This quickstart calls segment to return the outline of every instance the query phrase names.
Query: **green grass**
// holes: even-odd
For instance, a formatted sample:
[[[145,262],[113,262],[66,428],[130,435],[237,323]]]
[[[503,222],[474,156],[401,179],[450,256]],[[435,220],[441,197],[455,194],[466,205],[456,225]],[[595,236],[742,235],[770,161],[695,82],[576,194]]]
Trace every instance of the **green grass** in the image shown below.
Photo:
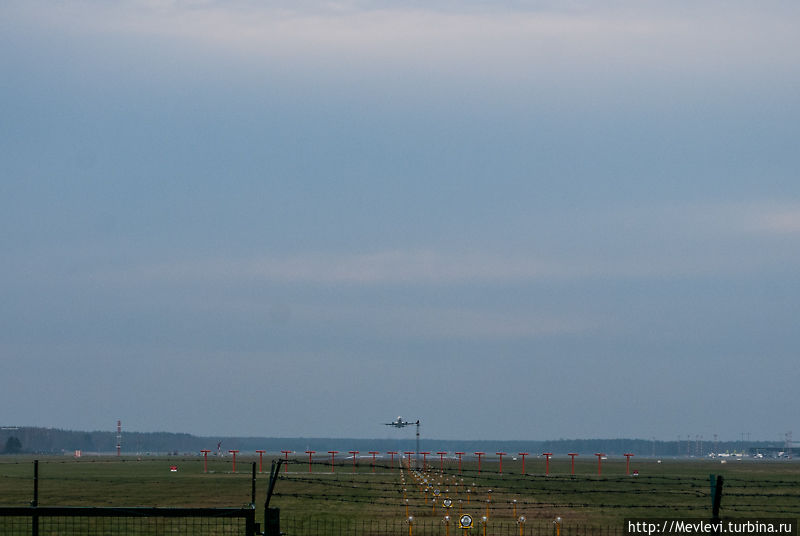
[[[243,463],[237,474],[232,474],[230,462],[209,462],[209,470],[216,473],[203,474],[203,459],[145,458],[138,462],[136,458],[96,457],[84,457],[77,461],[66,457],[40,458],[39,471],[39,504],[45,506],[157,506],[238,507],[251,501],[251,479],[249,464]],[[27,505],[33,499],[33,458],[10,459],[3,457],[0,461],[0,505]],[[178,465],[178,473],[170,472],[170,465]]]
[[[544,476],[544,460],[527,459],[525,476],[521,475],[520,462],[504,460],[502,476],[496,463],[483,462],[483,472],[477,473],[477,464],[464,462],[461,476],[456,463],[446,464],[444,474],[439,473],[439,461],[428,462],[431,470],[423,474],[430,481],[428,494],[410,471],[378,466],[373,474],[369,461],[362,461],[355,470],[345,461],[332,474],[330,466],[316,463],[311,474],[302,458],[290,463],[288,474],[282,471],[270,506],[281,508],[282,519],[358,522],[376,520],[400,522],[405,519],[404,490],[410,514],[420,522],[439,523],[444,513],[441,502],[446,495],[454,502],[449,514],[456,516],[460,509],[478,519],[485,514],[491,488],[490,520],[514,523],[514,499],[517,515],[525,515],[530,523],[548,523],[558,515],[568,524],[619,525],[625,517],[709,517],[711,505],[709,474],[723,475],[725,482],[721,514],[728,517],[798,517],[800,513],[800,462],[753,461],[663,460],[634,459],[630,468],[639,470],[639,476],[625,476],[625,460],[603,460],[603,476],[597,476],[597,459],[576,459],[576,475],[570,475],[569,460],[551,459],[550,476]],[[232,473],[231,460],[209,459],[207,475],[203,470],[203,457],[174,458],[86,457],[76,460],[69,457],[42,457],[39,466],[39,504],[43,506],[138,506],[239,507],[251,502],[251,463],[258,458],[241,456],[237,459],[238,473]],[[33,498],[33,457],[0,457],[0,506],[28,505]],[[258,474],[256,505],[260,522],[269,475]],[[431,500],[436,487],[442,491],[434,513]],[[177,473],[170,472],[170,465],[178,465]]]
[[[576,475],[569,474],[569,461],[559,464],[552,461],[550,476],[542,474],[544,468],[528,461],[525,472],[536,472],[523,477],[518,464],[504,462],[504,474],[497,474],[497,464],[483,464],[483,471],[478,475],[476,464],[463,464],[463,475],[459,476],[457,466],[447,466],[444,476],[438,476],[438,464],[433,462],[429,486],[447,493],[457,506],[460,498],[462,510],[479,516],[484,515],[491,488],[490,515],[492,519],[514,519],[514,500],[517,515],[524,514],[528,519],[552,520],[556,515],[576,523],[615,524],[626,518],[662,516],[704,517],[710,515],[711,503],[709,474],[714,473],[725,477],[722,513],[729,516],[797,516],[800,512],[800,464],[769,462],[735,462],[668,460],[658,464],[655,460],[639,460],[631,466],[639,471],[639,476],[625,476],[625,460],[604,460],[602,477],[597,475],[597,461],[576,461]],[[314,474],[292,473],[279,482],[280,493],[275,501],[285,515],[310,516],[350,516],[352,511],[373,512],[375,516],[404,516],[403,487],[409,500],[409,513],[419,519],[442,516],[440,507],[434,517],[431,490],[426,494],[423,486],[415,484],[407,472],[405,485],[401,483],[399,473],[374,475],[363,471],[354,475],[343,468],[334,476],[323,472]]]

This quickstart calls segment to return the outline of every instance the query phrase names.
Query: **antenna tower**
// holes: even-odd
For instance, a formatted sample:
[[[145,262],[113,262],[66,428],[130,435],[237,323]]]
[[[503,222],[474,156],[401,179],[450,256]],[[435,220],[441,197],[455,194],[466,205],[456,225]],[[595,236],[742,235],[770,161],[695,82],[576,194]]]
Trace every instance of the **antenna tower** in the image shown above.
[[[117,457],[121,456],[121,443],[122,439],[121,424],[121,420],[117,420],[117,443],[116,447],[117,451]]]

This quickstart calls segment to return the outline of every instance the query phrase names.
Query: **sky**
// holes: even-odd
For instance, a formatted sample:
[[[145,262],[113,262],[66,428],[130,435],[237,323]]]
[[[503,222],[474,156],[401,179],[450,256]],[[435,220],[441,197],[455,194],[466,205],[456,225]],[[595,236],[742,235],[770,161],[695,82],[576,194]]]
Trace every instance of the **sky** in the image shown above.
[[[387,438],[402,432],[381,425],[399,416],[422,422],[423,437],[449,439],[696,438],[781,440],[790,429],[800,434],[796,407],[800,370],[800,5],[793,1],[466,1],[42,0],[3,0],[0,14],[0,424],[103,430],[167,431],[207,435]]]

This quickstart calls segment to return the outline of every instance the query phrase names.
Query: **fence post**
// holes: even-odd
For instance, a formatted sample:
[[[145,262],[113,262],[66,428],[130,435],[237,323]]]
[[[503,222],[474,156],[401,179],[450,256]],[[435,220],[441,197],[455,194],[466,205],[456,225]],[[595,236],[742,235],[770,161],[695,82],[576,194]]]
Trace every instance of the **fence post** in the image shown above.
[[[719,474],[716,478],[716,484],[714,488],[714,493],[712,511],[712,519],[715,524],[719,522],[719,513],[722,494],[723,486],[723,476]]]
[[[245,531],[248,536],[256,536],[258,532],[257,527],[255,520],[255,505],[254,503],[250,505],[250,509],[246,517],[246,526]]]
[[[280,536],[280,508],[270,508],[269,505],[274,488],[278,478],[280,465],[284,460],[273,460],[270,475],[270,480],[264,506],[265,514],[265,521],[264,534],[267,536]]]
[[[34,461],[34,480],[33,499],[30,505],[33,507],[32,516],[32,536],[39,536],[39,518],[37,509],[38,505],[39,463],[38,459]]]
[[[251,504],[255,505],[256,503],[256,462],[252,462],[252,479],[251,500]]]
[[[264,532],[265,536],[280,536],[280,508],[267,508],[265,511],[265,528]]]

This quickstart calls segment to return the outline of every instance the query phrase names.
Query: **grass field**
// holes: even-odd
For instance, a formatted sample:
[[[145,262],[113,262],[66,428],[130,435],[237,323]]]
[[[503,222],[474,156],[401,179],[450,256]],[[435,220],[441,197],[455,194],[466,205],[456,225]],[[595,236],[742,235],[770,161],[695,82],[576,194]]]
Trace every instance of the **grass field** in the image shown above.
[[[524,477],[519,461],[504,460],[502,475],[496,462],[483,462],[480,474],[475,463],[464,461],[460,475],[457,462],[446,463],[441,473],[438,459],[428,462],[428,471],[412,471],[380,464],[373,466],[362,459],[354,470],[351,460],[337,464],[333,473],[329,464],[315,463],[310,471],[306,459],[292,460],[280,474],[271,505],[280,508],[283,527],[291,526],[290,534],[313,533],[303,528],[331,522],[394,523],[406,520],[406,507],[417,523],[439,524],[445,514],[444,499],[451,499],[450,516],[469,512],[476,520],[487,513],[492,522],[513,524],[518,516],[524,515],[530,524],[548,525],[557,516],[563,517],[565,525],[622,526],[622,519],[634,517],[710,517],[711,504],[709,474],[721,475],[725,478],[721,512],[724,517],[800,517],[800,463],[783,461],[730,461],[725,464],[709,460],[631,460],[631,470],[638,470],[638,476],[626,476],[625,459],[603,460],[602,476],[597,476],[597,459],[584,456],[575,460],[575,475],[571,475],[568,457],[551,459],[549,476],[544,475],[544,461],[528,458]],[[258,458],[239,456],[235,475],[230,459],[208,459],[208,473],[204,473],[203,457],[170,458],[84,457],[77,460],[67,457],[42,457],[39,462],[39,504],[45,506],[144,506],[239,507],[251,502],[251,464]],[[22,506],[30,504],[33,494],[33,457],[1,457],[0,462],[0,506]],[[260,522],[267,487],[269,463],[264,460],[264,474],[258,474],[256,504]],[[178,472],[170,472],[171,465],[177,465]],[[433,502],[435,489],[440,493]]]

